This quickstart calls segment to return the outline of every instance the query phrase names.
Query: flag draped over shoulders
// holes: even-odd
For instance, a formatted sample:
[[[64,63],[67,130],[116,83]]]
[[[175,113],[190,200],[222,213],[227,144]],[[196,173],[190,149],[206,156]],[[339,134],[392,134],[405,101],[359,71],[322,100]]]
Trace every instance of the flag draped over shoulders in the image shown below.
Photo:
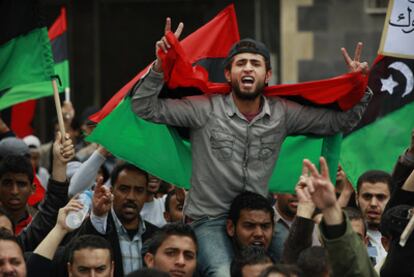
[[[191,166],[191,146],[188,140],[182,138],[175,127],[159,124],[155,124],[141,119],[132,112],[131,105],[131,99],[128,93],[132,88],[145,74],[149,70],[148,66],[117,93],[104,107],[101,111],[89,118],[99,124],[87,139],[101,144],[118,157],[132,163],[154,175],[170,183],[186,188],[190,188]],[[239,40],[238,31],[233,6],[229,6],[215,18],[180,43],[172,33],[168,33],[167,37],[171,45],[167,55],[162,54],[165,87],[161,93],[161,97],[179,98],[177,92],[184,88],[191,88],[191,93],[205,94],[218,93],[230,93],[230,86],[224,82],[225,78],[211,78],[219,72],[224,77],[224,70],[223,61],[232,45]],[[316,105],[333,105],[345,111],[360,101],[366,88],[367,78],[360,74],[345,74],[338,77],[325,80],[289,85],[281,85],[266,87],[265,94],[270,97],[281,96],[299,97]],[[334,153],[330,157],[334,164],[338,162],[339,156],[340,136],[325,138],[298,136],[288,138],[282,147],[278,162],[269,184],[269,190],[277,192],[292,192],[300,172],[303,158],[309,158],[316,162],[322,153]],[[333,167],[331,172],[335,175],[336,167]],[[218,17],[220,24],[216,23]]]

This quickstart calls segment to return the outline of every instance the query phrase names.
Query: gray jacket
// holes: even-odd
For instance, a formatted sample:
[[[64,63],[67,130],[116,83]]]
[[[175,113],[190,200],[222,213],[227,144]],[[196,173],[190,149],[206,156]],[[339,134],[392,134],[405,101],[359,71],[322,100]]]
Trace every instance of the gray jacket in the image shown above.
[[[156,72],[151,69],[145,77],[133,88],[132,107],[134,112],[140,117],[152,122],[190,128],[190,139],[192,147],[192,167],[191,188],[185,202],[184,213],[194,219],[199,219],[205,216],[216,217],[227,213],[231,203],[238,194],[246,190],[252,191],[266,196],[268,192],[268,182],[276,163],[281,146],[286,136],[300,134],[330,135],[348,130],[355,126],[360,119],[372,95],[371,91],[367,92],[360,103],[347,112],[340,112],[327,109],[304,106],[278,97],[263,97],[261,112],[250,122],[239,112],[233,100],[232,94],[224,95],[205,95],[188,97],[183,99],[159,99],[158,95],[164,83],[162,74]]]

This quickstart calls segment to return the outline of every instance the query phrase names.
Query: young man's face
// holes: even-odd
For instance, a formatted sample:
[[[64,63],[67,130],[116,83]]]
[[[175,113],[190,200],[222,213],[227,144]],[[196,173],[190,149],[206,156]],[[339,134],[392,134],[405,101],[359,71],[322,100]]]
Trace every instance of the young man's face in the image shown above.
[[[277,198],[276,205],[277,209],[280,214],[284,217],[284,219],[292,220],[295,216],[297,211],[298,200],[296,195],[294,194],[276,194],[276,200]]]
[[[147,179],[146,175],[136,170],[125,169],[120,172],[116,181],[113,185],[113,193],[114,197],[113,202],[113,208],[117,216],[123,224],[130,223],[137,220],[140,212],[146,200],[146,193]]]
[[[22,173],[7,173],[0,177],[0,200],[2,203],[4,208],[11,212],[16,212],[25,209],[28,199],[35,189],[33,184],[30,182],[29,178],[26,174]]]
[[[390,192],[387,184],[382,182],[374,183],[365,182],[361,184],[361,185],[357,195],[357,203],[370,229],[377,229],[380,223],[382,214],[387,203],[390,197]]]
[[[242,247],[251,246],[258,246],[263,247],[267,250],[269,247],[272,238],[273,230],[273,225],[271,217],[271,213],[266,211],[260,210],[248,210],[244,209],[240,211],[240,216],[235,226],[231,220],[227,220],[227,231],[228,235],[234,239],[238,245]]]
[[[182,221],[183,217],[183,204],[177,201],[177,198],[175,193],[174,195],[172,195],[169,201],[169,209],[168,213],[166,210],[164,213],[164,217],[167,222],[177,222]]]
[[[232,61],[230,70],[225,70],[225,76],[228,82],[230,82],[236,97],[247,100],[253,100],[262,94],[264,88],[270,79],[271,75],[271,71],[266,69],[265,60],[263,56],[259,54],[249,53],[242,53],[234,56]]]
[[[86,248],[74,251],[73,256],[73,264],[68,263],[68,271],[69,277],[95,276],[96,277],[112,277],[114,269],[113,263],[110,258],[110,251],[107,249],[97,249]]]
[[[146,263],[149,268],[154,268],[164,272],[166,272],[175,277],[192,277],[196,267],[196,252],[197,250],[195,242],[189,236],[182,236],[172,235],[165,239],[164,241],[157,250],[155,254],[147,253],[144,258]]]
[[[5,240],[0,240],[0,276],[5,276],[26,277],[26,266],[21,249],[19,247],[16,242]]]

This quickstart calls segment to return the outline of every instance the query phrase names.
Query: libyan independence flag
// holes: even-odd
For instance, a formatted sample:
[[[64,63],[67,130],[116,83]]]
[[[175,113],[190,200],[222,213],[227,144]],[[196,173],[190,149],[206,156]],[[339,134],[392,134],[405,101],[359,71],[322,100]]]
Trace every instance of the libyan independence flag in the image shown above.
[[[374,91],[374,96],[356,130],[344,138],[341,151],[341,163],[349,178],[355,184],[358,177],[367,170],[376,169],[391,172],[398,157],[411,144],[411,134],[414,127],[414,91],[413,87],[414,79],[413,75],[414,69],[414,59],[406,59],[391,57],[379,57],[371,70],[369,81],[369,87]]]
[[[53,93],[50,81],[46,81],[42,82],[38,82],[25,85],[15,86],[8,90],[7,97],[0,101],[6,106],[10,106],[10,102],[20,102],[12,106],[1,111],[1,117],[6,124],[11,128],[16,135],[21,138],[33,133],[33,130],[31,125],[36,109],[36,100],[21,101],[35,96],[35,98],[42,97],[43,94],[50,95]],[[61,89],[69,87],[69,69],[66,33],[67,28],[66,13],[66,9],[62,8],[58,17],[51,26],[48,31],[49,40],[52,47],[52,52],[54,60],[54,71],[60,78],[62,82]]]
[[[93,115],[90,119],[99,124],[87,140],[100,143],[116,156],[130,162],[170,183],[183,187],[188,188],[191,174],[191,147],[187,140],[182,138],[183,132],[172,127],[148,122],[137,117],[131,110],[131,99],[127,94],[135,83],[144,75],[148,68],[146,68],[114,96],[99,113]],[[166,34],[172,47],[167,56],[163,56],[163,69],[165,73],[166,84],[159,97],[179,98],[188,95],[203,93],[228,93],[230,89],[229,85],[224,83],[224,70],[222,61],[226,56],[232,44],[239,40],[238,30],[233,6],[231,5],[218,14],[215,18],[179,43],[172,33]],[[335,78],[321,81],[290,85],[273,86],[266,89],[266,96],[295,96],[320,105],[335,104],[345,110],[350,108],[359,101],[363,94],[366,83],[365,78],[358,74],[348,74]],[[314,153],[304,152],[300,149],[290,149],[288,141],[283,145],[281,155],[269,185],[272,191],[286,192],[292,190],[300,172],[303,157],[307,157],[316,161],[320,155],[322,146],[338,149],[338,137],[325,140],[318,138],[316,150],[311,147],[307,150]],[[290,138],[311,146],[315,146],[315,141],[300,137]],[[290,163],[295,155],[295,164]]]
[[[358,177],[367,170],[376,169],[391,172],[397,159],[411,143],[412,132],[414,125],[414,28],[409,20],[411,11],[414,10],[414,1],[389,1],[378,57],[372,66],[369,78],[369,87],[374,91],[374,96],[365,113],[359,125],[354,131],[344,137],[341,153],[341,163],[350,180],[355,184]]]
[[[0,44],[0,110],[31,99],[35,99],[54,94],[51,82],[51,76],[58,74],[62,81],[61,92],[64,87],[68,87],[69,81],[68,67],[66,45],[66,16],[64,10],[48,32],[45,27],[39,28],[38,17],[39,10],[36,1],[2,1],[0,13],[8,15],[1,19],[3,29]]]

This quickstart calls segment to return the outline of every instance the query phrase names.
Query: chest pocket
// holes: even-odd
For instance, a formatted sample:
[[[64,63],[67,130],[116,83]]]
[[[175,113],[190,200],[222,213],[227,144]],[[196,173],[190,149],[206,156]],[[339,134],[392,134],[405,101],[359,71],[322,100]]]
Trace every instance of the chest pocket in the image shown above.
[[[212,151],[215,157],[220,160],[229,160],[232,158],[235,139],[233,135],[231,134],[226,133],[220,130],[213,130],[210,137],[210,143]]]
[[[270,136],[261,137],[260,140],[260,146],[258,154],[258,159],[264,161],[268,159],[274,155],[276,151],[278,146],[277,137],[276,135],[268,135]]]

